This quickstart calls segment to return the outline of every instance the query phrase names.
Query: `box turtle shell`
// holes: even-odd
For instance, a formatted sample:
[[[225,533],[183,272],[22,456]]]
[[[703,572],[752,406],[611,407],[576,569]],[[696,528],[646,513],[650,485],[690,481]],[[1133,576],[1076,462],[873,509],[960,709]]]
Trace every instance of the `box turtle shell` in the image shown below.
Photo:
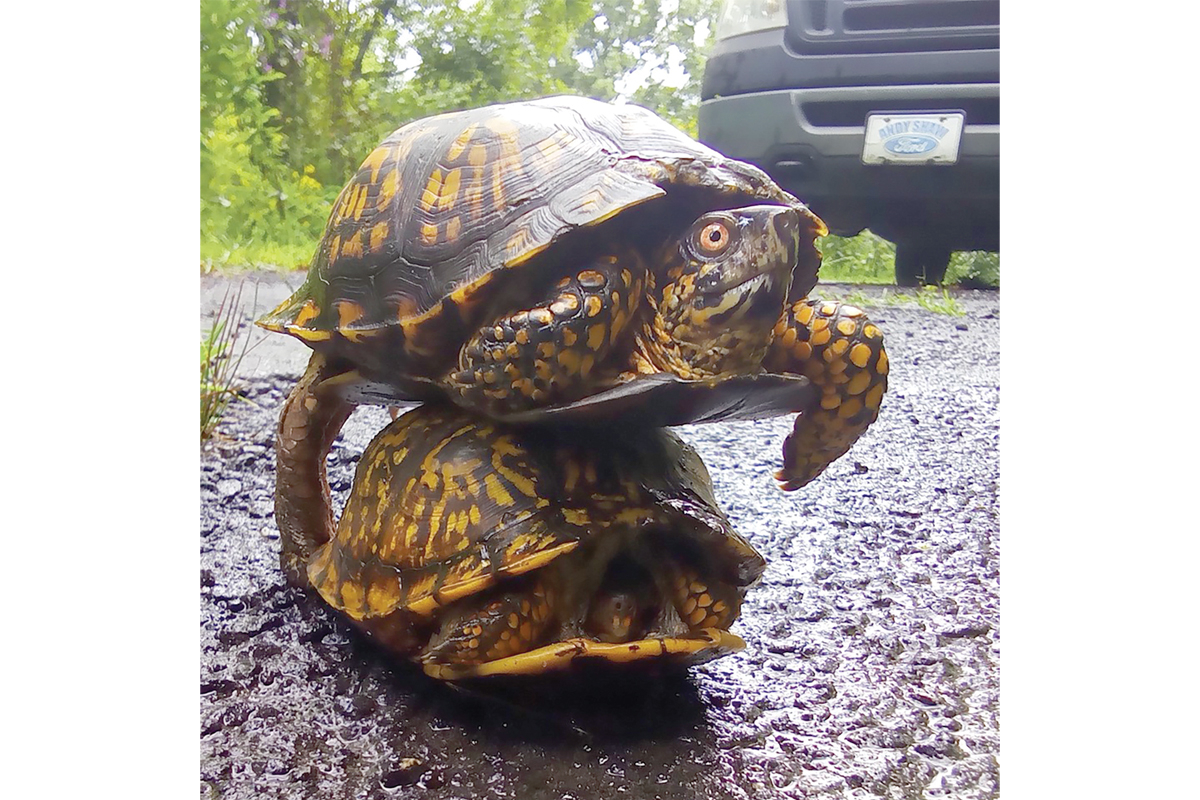
[[[505,674],[529,674],[564,668],[578,659],[696,663],[740,649],[744,642],[728,630],[737,617],[745,591],[762,573],[766,562],[732,527],[715,503],[709,477],[697,453],[666,430],[612,434],[572,432],[556,427],[514,427],[465,412],[447,404],[424,405],[394,420],[365,449],[334,537],[327,542],[284,542],[286,569],[302,569],[321,596],[381,645],[420,664],[428,675],[447,680]]]
[[[876,418],[886,387],[888,365],[881,331],[856,307],[809,297],[821,264],[814,240],[827,232],[823,222],[760,170],[697,143],[646,109],[574,97],[553,97],[449,113],[416,121],[397,130],[369,155],[336,201],[304,285],[257,324],[298,338],[314,350],[309,369],[290,396],[281,417],[279,494],[317,492],[322,482],[321,443],[335,436],[348,403],[396,403],[442,398],[497,419],[522,422],[618,420],[622,424],[659,425],[799,412],[778,476],[784,489],[799,488],[846,451]],[[330,515],[318,502],[292,499],[298,518],[279,517],[281,526],[320,526]]]

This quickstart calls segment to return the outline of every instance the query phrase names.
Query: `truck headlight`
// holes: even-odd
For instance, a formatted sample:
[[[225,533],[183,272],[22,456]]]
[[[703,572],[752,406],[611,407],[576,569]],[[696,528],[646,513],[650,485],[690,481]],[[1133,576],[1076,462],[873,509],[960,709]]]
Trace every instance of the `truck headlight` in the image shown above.
[[[787,21],[786,4],[785,0],[726,0],[718,17],[714,30],[715,39],[719,40],[748,33],[769,29],[786,27]]]

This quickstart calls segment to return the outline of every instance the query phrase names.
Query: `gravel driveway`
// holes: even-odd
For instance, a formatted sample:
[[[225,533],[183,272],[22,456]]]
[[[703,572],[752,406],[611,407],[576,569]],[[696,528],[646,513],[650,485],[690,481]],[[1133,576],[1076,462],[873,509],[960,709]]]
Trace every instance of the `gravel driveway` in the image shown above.
[[[791,419],[681,427],[710,468],[719,501],[735,525],[769,560],[764,579],[749,592],[735,631],[748,642],[745,651],[674,676],[591,675],[465,692],[430,680],[408,665],[391,663],[316,599],[285,586],[278,565],[278,535],[273,518],[273,429],[280,402],[307,360],[308,349],[290,338],[253,330],[254,348],[242,364],[247,401],[236,404],[201,458],[201,575],[201,797],[228,798],[694,798],[995,797],[999,795],[999,456],[999,294],[986,291],[954,294],[966,316],[936,315],[911,304],[868,307],[886,334],[893,373],[880,420],[848,454],[799,493],[782,494],[770,478]],[[341,507],[360,451],[389,419],[382,408],[356,410],[328,459],[336,509]],[[245,296],[263,312],[284,298],[303,276],[249,275]],[[213,277],[203,281],[201,327],[205,327],[230,281]],[[880,296],[880,289],[832,285],[817,293]]]

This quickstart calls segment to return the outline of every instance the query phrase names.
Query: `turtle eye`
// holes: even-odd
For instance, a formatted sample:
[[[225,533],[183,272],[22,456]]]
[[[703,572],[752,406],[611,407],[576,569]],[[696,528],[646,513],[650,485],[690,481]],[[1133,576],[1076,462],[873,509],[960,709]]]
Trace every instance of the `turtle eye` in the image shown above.
[[[708,255],[714,255],[719,253],[727,247],[730,241],[730,230],[724,222],[715,221],[706,225],[700,232],[698,238],[698,244],[701,252]]]

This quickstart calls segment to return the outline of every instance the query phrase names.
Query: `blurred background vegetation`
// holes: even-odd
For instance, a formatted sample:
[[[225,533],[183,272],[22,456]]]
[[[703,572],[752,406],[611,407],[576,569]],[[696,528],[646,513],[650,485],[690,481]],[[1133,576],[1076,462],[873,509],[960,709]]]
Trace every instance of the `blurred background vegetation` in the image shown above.
[[[305,266],[319,239],[332,201],[363,158],[392,130],[411,120],[439,112],[555,93],[581,94],[607,100],[620,98],[649,107],[693,136],[703,67],[719,0],[201,0],[201,254],[203,270],[266,266],[290,269]],[[822,279],[891,284],[894,247],[868,232],[852,239],[826,238]],[[955,254],[946,282],[998,283],[998,254]]]

